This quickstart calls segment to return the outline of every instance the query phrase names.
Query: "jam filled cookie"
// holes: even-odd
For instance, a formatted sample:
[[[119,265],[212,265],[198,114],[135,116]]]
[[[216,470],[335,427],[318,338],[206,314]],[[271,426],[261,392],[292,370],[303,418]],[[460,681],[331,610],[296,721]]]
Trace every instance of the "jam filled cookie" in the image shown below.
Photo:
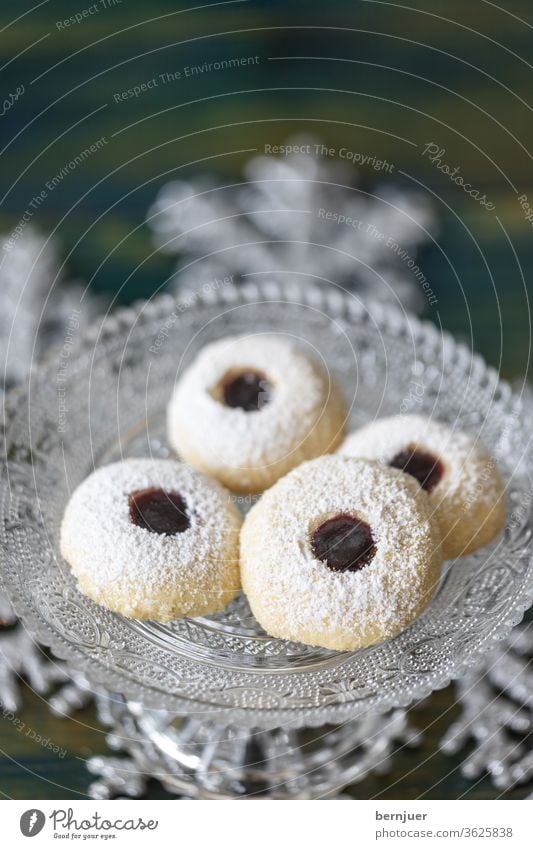
[[[194,469],[176,461],[143,459],[133,459],[103,467],[94,472],[75,490],[66,508],[61,529],[61,552],[72,568],[82,591],[94,600],[128,617],[164,621],[219,611],[235,597],[240,587],[238,559],[238,539],[242,519],[226,490]]]
[[[396,416],[378,420],[349,435],[339,450],[343,455],[377,460],[393,468],[402,470],[417,480],[421,488],[427,493],[432,511],[440,527],[443,552],[447,559],[467,554],[489,543],[502,530],[505,519],[505,502],[502,481],[493,459],[463,432],[451,429],[447,425],[418,416]]]
[[[241,580],[253,612],[262,627],[271,635],[337,650],[352,650],[378,643],[399,633],[421,613],[431,600],[438,583],[442,559],[438,532],[430,519],[428,503],[416,482],[400,472],[386,468],[378,463],[335,456],[327,456],[305,463],[274,485],[247,514],[241,533]]]
[[[280,336],[260,335],[227,338],[207,346],[183,375],[176,386],[168,410],[168,430],[170,443],[186,461],[217,478],[229,488],[242,492],[257,492],[267,487],[303,461],[334,450],[342,438],[346,413],[343,400],[329,373],[290,339]]]

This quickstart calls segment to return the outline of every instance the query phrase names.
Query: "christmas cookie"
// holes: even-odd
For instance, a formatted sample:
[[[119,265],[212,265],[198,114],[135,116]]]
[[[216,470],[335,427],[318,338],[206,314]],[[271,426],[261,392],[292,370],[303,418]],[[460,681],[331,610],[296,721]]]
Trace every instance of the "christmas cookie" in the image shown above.
[[[268,334],[226,338],[207,346],[178,381],[168,409],[168,433],[171,444],[186,461],[217,478],[229,488],[242,492],[255,492],[264,489],[303,461],[334,450],[342,439],[346,412],[340,392],[326,369],[290,338]]]
[[[421,488],[426,492],[432,512],[440,527],[443,552],[447,559],[467,554],[489,543],[503,528],[505,517],[505,503],[503,485],[495,463],[485,450],[464,433],[441,423],[418,416],[396,416],[378,420],[349,435],[340,448],[340,454],[377,460],[393,468],[402,470],[417,480]]]
[[[94,600],[128,617],[164,621],[218,611],[234,598],[240,587],[238,560],[238,538],[242,519],[227,490],[189,466],[169,460],[132,459],[100,468],[88,477],[74,492],[66,508],[61,529],[61,551],[77,578],[82,591]]]
[[[241,579],[254,615],[265,630],[274,636],[338,650],[356,649],[383,641],[399,633],[426,608],[437,587],[442,559],[438,532],[430,519],[429,505],[417,482],[406,475],[377,463],[335,456],[327,456],[305,463],[278,482],[262,496],[246,517],[241,534]]]

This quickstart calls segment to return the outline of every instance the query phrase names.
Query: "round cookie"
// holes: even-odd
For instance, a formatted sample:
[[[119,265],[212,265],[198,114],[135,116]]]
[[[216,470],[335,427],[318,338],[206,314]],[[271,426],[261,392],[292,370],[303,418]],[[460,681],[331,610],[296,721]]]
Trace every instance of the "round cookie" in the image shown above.
[[[241,532],[241,580],[253,612],[261,625],[270,635],[337,650],[354,650],[385,640],[399,633],[423,611],[430,601],[438,584],[442,559],[438,532],[430,519],[428,503],[416,482],[400,472],[372,462],[337,456],[323,457],[303,464],[273,486],[248,513]]]
[[[489,543],[502,530],[505,519],[505,502],[503,485],[494,460],[467,435],[442,423],[419,416],[409,415],[379,419],[347,436],[339,451],[343,455],[372,459],[403,470],[418,480],[428,496],[431,508],[441,530],[443,554],[447,559],[465,555]]]
[[[130,459],[99,468],[77,487],[66,508],[61,529],[61,551],[78,580],[81,591],[94,600],[128,617],[164,621],[210,613],[220,610],[235,597],[240,588],[238,557],[238,539],[242,519],[228,492],[193,468],[172,460]]]
[[[266,488],[303,461],[334,450],[342,440],[346,414],[343,399],[330,374],[290,338],[268,334],[258,334],[244,337],[229,337],[205,347],[177,383],[168,410],[168,434],[171,445],[188,462],[214,476],[231,489],[241,492],[256,492]]]

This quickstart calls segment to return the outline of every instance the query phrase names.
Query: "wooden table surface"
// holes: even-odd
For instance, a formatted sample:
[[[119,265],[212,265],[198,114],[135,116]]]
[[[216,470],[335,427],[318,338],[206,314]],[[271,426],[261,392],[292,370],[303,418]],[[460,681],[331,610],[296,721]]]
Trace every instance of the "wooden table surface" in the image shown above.
[[[485,0],[418,3],[420,9],[392,2],[345,0],[300,3],[289,0],[230,2],[202,10],[185,11],[196,4],[142,0],[111,3],[67,26],[64,20],[92,4],[51,0],[24,16],[34,3],[4,0],[0,12],[4,98],[24,89],[1,116],[2,144],[0,231],[9,233],[49,179],[82,150],[102,136],[106,144],[45,196],[31,222],[46,232],[56,231],[68,256],[69,272],[91,282],[91,292],[113,292],[120,303],[149,296],[163,285],[173,261],[153,251],[144,216],[159,187],[167,180],[209,171],[227,183],[238,177],[250,151],[283,142],[292,133],[311,130],[329,144],[365,152],[394,163],[393,180],[402,185],[421,185],[432,199],[441,224],[438,243],[423,250],[419,261],[439,300],[426,316],[472,343],[506,378],[519,378],[529,369],[532,231],[518,197],[533,198],[530,152],[532,9],[528,0],[513,0],[500,9]],[[90,782],[83,762],[91,753],[106,751],[103,731],[90,708],[65,721],[52,717],[44,700],[25,687],[21,720],[68,751],[63,759],[45,750],[5,720],[0,721],[0,794],[16,798],[83,798]],[[425,734],[421,750],[399,752],[389,775],[369,778],[352,789],[355,798],[496,798],[501,795],[486,778],[473,783],[460,777],[460,760],[438,754],[438,741],[455,709],[450,689],[435,694],[413,719]],[[464,191],[422,153],[429,142],[444,150],[443,159],[495,205],[490,212]],[[259,56],[256,63],[225,71],[185,76],[184,68],[226,58]],[[182,77],[123,100],[115,96],[161,75],[180,71]],[[372,188],[380,177],[362,168],[361,184]],[[524,798],[529,788],[520,787],[505,796]],[[166,796],[154,782],[149,796]]]

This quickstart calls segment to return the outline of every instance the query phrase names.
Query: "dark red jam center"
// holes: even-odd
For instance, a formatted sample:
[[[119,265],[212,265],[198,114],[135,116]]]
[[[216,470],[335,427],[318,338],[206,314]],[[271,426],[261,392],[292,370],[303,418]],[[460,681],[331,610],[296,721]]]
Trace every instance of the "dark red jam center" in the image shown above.
[[[377,551],[370,527],[367,523],[348,514],[340,514],[324,522],[312,532],[311,545],[314,556],[326,564],[328,568],[335,572],[358,571],[370,563]]]
[[[184,532],[190,527],[190,521],[184,500],[178,493],[168,492],[158,488],[151,488],[134,492],[129,497],[130,518],[132,523],[153,533],[171,535]]]
[[[231,378],[224,383],[223,388],[223,397],[226,405],[233,408],[240,408],[247,412],[258,411],[270,400],[270,395],[271,387],[264,374],[255,371],[247,370]]]
[[[416,478],[423,489],[429,492],[438,484],[442,477],[444,472],[443,464],[437,457],[432,454],[413,447],[408,446],[407,448],[401,451],[390,461],[388,465],[393,468],[399,469]]]

